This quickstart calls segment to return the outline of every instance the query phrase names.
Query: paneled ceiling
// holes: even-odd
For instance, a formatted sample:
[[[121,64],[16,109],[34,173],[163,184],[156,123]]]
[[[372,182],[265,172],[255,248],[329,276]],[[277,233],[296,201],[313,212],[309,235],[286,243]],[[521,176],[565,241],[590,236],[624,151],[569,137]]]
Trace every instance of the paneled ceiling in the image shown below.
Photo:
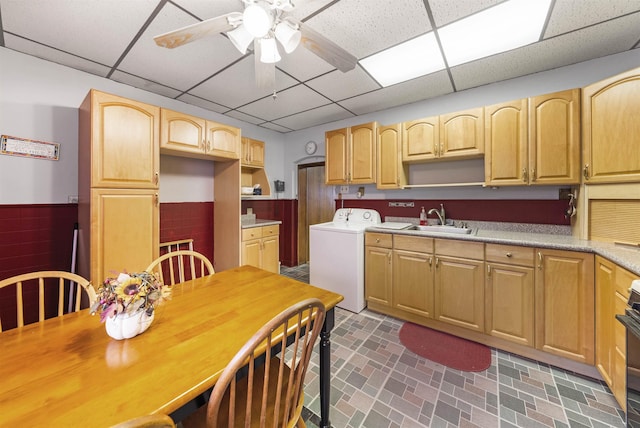
[[[540,40],[527,46],[453,67],[383,89],[359,66],[345,74],[301,46],[277,63],[276,76],[277,98],[273,98],[271,90],[258,89],[254,82],[253,53],[241,55],[224,35],[215,34],[174,49],[159,48],[153,41],[154,36],[226,13],[243,10],[242,0],[0,0],[0,46],[28,54],[191,104],[263,127],[284,133],[385,109],[483,85],[626,51],[640,47],[640,0],[553,0]],[[502,0],[294,0],[296,8],[289,14],[344,48],[360,60],[375,53],[498,4]]]

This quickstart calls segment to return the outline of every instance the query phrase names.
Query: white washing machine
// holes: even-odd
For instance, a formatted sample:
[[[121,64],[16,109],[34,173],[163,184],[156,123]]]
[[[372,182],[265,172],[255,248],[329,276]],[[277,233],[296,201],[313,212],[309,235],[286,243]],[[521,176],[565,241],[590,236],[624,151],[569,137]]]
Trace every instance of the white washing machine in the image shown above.
[[[341,208],[336,211],[332,222],[311,225],[309,234],[310,244],[310,284],[322,288],[341,294],[345,298],[338,306],[351,312],[358,313],[366,307],[364,291],[364,230],[368,227],[376,225],[381,223],[380,215],[376,210],[356,208]]]

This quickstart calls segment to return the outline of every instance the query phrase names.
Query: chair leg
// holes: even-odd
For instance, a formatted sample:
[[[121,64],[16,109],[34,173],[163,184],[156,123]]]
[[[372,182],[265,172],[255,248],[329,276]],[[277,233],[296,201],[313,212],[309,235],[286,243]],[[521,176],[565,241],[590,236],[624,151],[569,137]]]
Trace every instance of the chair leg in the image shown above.
[[[296,428],[306,428],[306,424],[302,417],[301,416],[296,425]]]

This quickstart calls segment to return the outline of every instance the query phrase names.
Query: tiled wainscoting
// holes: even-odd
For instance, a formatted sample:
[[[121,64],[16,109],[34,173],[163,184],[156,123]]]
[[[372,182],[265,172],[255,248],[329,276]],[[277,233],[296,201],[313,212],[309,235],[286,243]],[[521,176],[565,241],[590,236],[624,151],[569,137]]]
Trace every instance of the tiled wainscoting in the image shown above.
[[[398,334],[402,321],[366,310],[357,315],[337,307],[335,327],[331,335],[332,368],[331,421],[334,428],[441,427],[555,427],[588,427],[599,428],[624,426],[624,414],[604,383],[499,350],[492,349],[492,365],[488,370],[476,373],[454,370],[415,355],[400,343]],[[318,360],[314,355],[306,380],[305,418],[309,427],[316,427],[319,421]],[[308,281],[308,269],[305,265],[294,268],[283,268],[282,273],[302,281]]]

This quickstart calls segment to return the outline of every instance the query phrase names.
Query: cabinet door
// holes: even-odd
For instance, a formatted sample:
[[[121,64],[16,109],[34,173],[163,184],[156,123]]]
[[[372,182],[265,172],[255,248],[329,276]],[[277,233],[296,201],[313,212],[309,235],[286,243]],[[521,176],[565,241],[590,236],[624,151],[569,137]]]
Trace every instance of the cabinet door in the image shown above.
[[[402,163],[401,144],[401,124],[393,125],[378,127],[377,152],[377,162],[378,166],[377,171],[377,189],[398,189],[403,187],[406,183],[407,171]]]
[[[242,264],[254,266],[260,268],[261,266],[261,245],[262,239],[254,239],[252,240],[243,241],[241,247]]]
[[[495,263],[487,263],[486,300],[486,320],[487,324],[486,331],[490,335],[526,346],[534,347],[534,269],[529,267]]]
[[[211,156],[232,159],[240,159],[241,145],[241,138],[240,129],[232,127],[209,121],[206,121],[206,139],[206,153]]]
[[[612,376],[613,372],[614,332],[614,325],[615,321],[614,314],[615,309],[614,304],[615,288],[615,265],[609,261],[598,256],[595,259],[596,266],[595,271],[595,335],[595,363],[596,367],[610,388],[613,386]]]
[[[458,112],[440,115],[440,144],[438,152],[438,156],[442,158],[468,158],[481,157],[484,153],[484,118],[483,107]]]
[[[433,255],[431,254],[413,252],[398,250],[393,250],[393,277],[392,296],[393,306],[398,309],[409,312],[428,318],[433,318],[434,297],[433,276]]]
[[[528,166],[527,110],[527,100],[523,99],[485,107],[485,140],[486,144],[485,159],[485,183],[489,185],[519,185],[528,184],[529,177]]]
[[[536,348],[554,354],[590,365],[594,365],[594,254],[555,250],[537,249],[537,269],[535,279],[536,287]]]
[[[636,69],[593,84],[583,88],[583,126],[584,176],[588,183],[624,182],[640,181],[640,121],[636,118],[640,117],[640,69]]]
[[[414,162],[428,160],[436,158],[436,151],[440,140],[439,131],[439,116],[425,118],[402,123],[402,156],[403,162]]]
[[[484,294],[484,262],[480,261],[436,255],[435,264],[436,269],[435,278],[435,319],[479,332],[484,332],[484,307],[485,303]]]
[[[388,248],[365,246],[365,297],[368,302],[390,307],[392,297],[391,293],[392,275],[392,250]]]
[[[533,97],[529,99],[529,179],[532,184],[580,184],[580,89],[576,89],[561,92]]]
[[[376,183],[376,147],[377,125],[376,121],[356,126],[350,127],[350,146],[348,154],[350,176],[350,183],[359,184]]]
[[[264,142],[244,137],[241,137],[241,166],[258,167],[264,167]]]
[[[97,91],[92,91],[91,110],[92,119],[91,130],[91,187],[112,188],[138,188],[157,189],[159,178],[159,136],[160,108]]]
[[[279,236],[277,235],[263,238],[261,243],[262,247],[261,254],[261,268],[274,273],[279,273]]]
[[[161,123],[160,148],[163,153],[191,153],[203,155],[205,151],[205,143],[206,121],[203,119],[170,110],[166,109],[161,109]]]
[[[91,241],[90,245],[91,273],[91,280],[93,284],[100,284],[108,277],[112,277],[114,273],[123,271],[136,272],[143,271],[159,254],[159,208],[157,191],[148,189],[91,189]]]
[[[336,130],[325,132],[325,148],[326,152],[325,165],[325,180],[326,184],[344,184],[348,182],[347,167],[348,146],[349,136],[349,132],[348,128],[345,128]]]

